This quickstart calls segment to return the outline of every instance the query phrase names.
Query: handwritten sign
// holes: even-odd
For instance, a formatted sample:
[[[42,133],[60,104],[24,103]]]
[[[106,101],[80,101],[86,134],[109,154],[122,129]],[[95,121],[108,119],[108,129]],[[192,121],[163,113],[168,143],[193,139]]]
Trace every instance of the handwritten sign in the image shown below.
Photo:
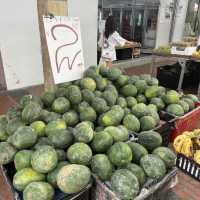
[[[84,70],[84,62],[83,57],[82,44],[80,28],[80,21],[78,18],[61,16],[56,16],[53,18],[45,17],[44,15],[43,19],[46,36],[49,54],[54,80],[56,84],[76,80],[82,78]]]

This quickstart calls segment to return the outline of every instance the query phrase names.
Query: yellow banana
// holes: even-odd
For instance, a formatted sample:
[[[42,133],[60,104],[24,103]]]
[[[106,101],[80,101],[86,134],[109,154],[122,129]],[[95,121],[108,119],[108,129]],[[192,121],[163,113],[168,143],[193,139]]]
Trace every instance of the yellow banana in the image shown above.
[[[198,163],[199,165],[200,163],[200,150],[197,150],[194,155],[194,161]]]
[[[184,142],[187,138],[190,138],[188,136],[183,134],[184,135],[180,135],[176,137],[174,141],[173,146],[176,152],[181,153],[181,149]]]
[[[190,138],[186,138],[183,142],[180,153],[184,154],[186,157],[190,157],[193,156],[193,144],[191,139]]]

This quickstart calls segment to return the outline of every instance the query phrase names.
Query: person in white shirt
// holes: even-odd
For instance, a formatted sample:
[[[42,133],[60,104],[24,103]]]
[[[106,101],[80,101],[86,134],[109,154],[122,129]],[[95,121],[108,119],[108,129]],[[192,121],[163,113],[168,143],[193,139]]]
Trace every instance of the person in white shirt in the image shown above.
[[[102,64],[109,68],[112,67],[112,62],[116,60],[116,51],[115,47],[118,46],[123,46],[126,44],[133,45],[134,43],[130,41],[128,41],[121,37],[119,33],[116,30],[116,28],[113,16],[109,16],[106,21],[105,26],[105,30],[101,35],[98,44],[100,48],[101,46],[101,55],[100,64]]]

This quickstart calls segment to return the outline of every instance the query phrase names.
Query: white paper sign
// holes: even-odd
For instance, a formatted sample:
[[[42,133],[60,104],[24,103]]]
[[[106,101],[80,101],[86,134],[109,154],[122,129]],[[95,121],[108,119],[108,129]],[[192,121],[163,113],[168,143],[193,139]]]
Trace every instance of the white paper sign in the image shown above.
[[[84,63],[82,45],[81,35],[80,28],[80,22],[79,18],[60,16],[56,16],[51,19],[44,16],[43,19],[45,30],[48,48],[51,65],[54,78],[56,84],[70,81],[75,80],[82,78],[84,70]]]

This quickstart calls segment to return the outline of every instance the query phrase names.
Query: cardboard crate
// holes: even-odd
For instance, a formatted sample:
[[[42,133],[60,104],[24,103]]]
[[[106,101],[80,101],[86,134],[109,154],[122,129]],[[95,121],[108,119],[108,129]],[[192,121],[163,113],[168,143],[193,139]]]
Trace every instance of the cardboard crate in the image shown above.
[[[174,187],[177,183],[177,169],[175,168],[168,172],[164,178],[160,180],[156,180],[152,181],[152,180],[148,182],[142,187],[140,192],[137,197],[134,198],[134,200],[142,200],[159,199],[159,197],[164,196],[168,192],[170,188]],[[92,189],[92,195],[91,193],[92,199],[93,200],[122,200],[111,190],[109,182],[104,183],[98,179],[94,174],[94,185]]]
[[[12,181],[15,171],[13,163],[3,166],[0,166],[0,200],[2,197],[2,200],[23,200],[22,193],[17,191],[13,188]],[[87,186],[78,193],[76,194],[70,195],[62,193],[60,190],[55,190],[55,193],[54,200],[90,200],[90,192],[92,185],[92,180]]]

